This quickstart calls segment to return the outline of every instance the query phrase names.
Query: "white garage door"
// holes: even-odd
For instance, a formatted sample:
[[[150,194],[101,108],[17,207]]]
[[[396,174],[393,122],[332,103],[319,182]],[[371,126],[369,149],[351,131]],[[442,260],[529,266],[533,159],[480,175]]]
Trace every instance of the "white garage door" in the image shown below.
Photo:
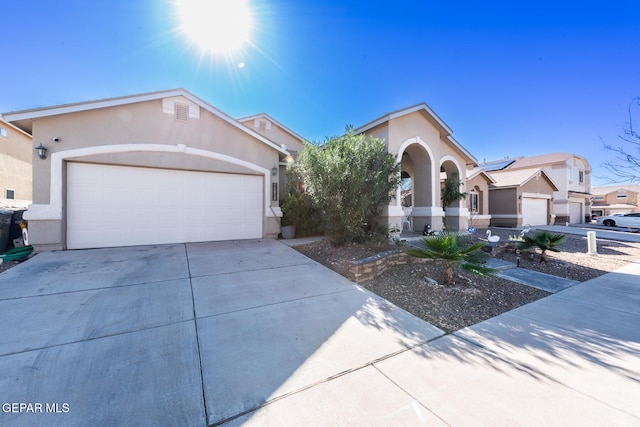
[[[570,222],[573,223],[583,223],[584,221],[582,213],[582,204],[580,203],[572,202],[569,204],[570,214]]]
[[[77,163],[67,163],[67,248],[72,249],[173,243],[256,238],[262,238],[263,216],[263,177],[259,176],[185,171]]]
[[[529,198],[523,197],[522,200],[522,207],[523,225],[529,224],[533,226],[538,225],[548,225],[548,200],[546,199]]]

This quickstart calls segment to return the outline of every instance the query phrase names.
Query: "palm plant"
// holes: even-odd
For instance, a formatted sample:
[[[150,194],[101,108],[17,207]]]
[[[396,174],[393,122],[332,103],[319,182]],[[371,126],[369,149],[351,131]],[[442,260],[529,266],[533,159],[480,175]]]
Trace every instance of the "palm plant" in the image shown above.
[[[455,232],[443,232],[438,235],[422,237],[417,247],[408,249],[406,253],[411,256],[419,258],[426,258],[444,261],[444,267],[445,285],[454,285],[453,273],[454,268],[458,266],[466,271],[481,275],[491,275],[496,270],[484,266],[485,256],[480,250],[487,242],[472,243],[464,234]]]
[[[523,241],[518,244],[518,249],[523,250],[528,250],[532,248],[536,248],[540,250],[540,262],[546,262],[547,260],[546,251],[561,252],[557,247],[564,241],[566,235],[560,234],[556,234],[546,231],[538,231],[534,236],[523,235]]]

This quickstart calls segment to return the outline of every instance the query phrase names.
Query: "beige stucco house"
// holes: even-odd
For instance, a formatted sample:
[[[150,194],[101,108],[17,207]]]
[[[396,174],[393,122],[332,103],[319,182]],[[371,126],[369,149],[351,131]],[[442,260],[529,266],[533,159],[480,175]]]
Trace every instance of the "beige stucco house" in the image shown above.
[[[592,187],[592,192],[593,196],[591,210],[593,214],[600,216],[611,215],[617,213],[640,212],[640,185],[613,185],[611,186]]]
[[[469,211],[465,201],[457,202],[443,211],[440,196],[441,172],[446,176],[456,174],[462,182],[461,190],[466,191],[465,179],[467,169],[477,165],[476,159],[460,144],[452,136],[452,130],[425,104],[420,104],[385,115],[354,130],[356,134],[362,133],[385,140],[389,153],[393,154],[402,166],[403,176],[411,178],[411,200],[403,211],[402,189],[398,188],[396,196],[381,214],[380,220],[394,229],[401,230],[403,215],[408,214],[411,218],[414,230],[421,231],[427,224],[434,230],[442,229],[446,217],[446,227],[450,229],[467,229],[469,222]]]
[[[266,137],[253,126],[246,126],[185,90],[177,89],[159,92],[7,113],[5,119],[26,134],[31,134],[35,145],[42,144],[48,151],[45,160],[33,154],[33,202],[25,216],[29,223],[30,240],[38,249],[67,249],[273,237],[278,236],[281,213],[279,207],[279,166],[290,153],[280,144]]]
[[[17,209],[25,209],[32,201],[32,159],[34,151],[32,145],[31,135],[21,129],[6,121],[0,115],[0,208]]]
[[[558,187],[543,168],[526,168],[524,169],[507,169],[489,172],[494,181],[490,186],[489,197],[489,208],[492,226],[513,227],[544,225],[552,224],[553,192],[558,191]]]
[[[546,174],[551,178],[558,188],[553,194],[553,211],[554,219],[553,224],[579,223],[590,221],[591,211],[590,201],[591,197],[591,166],[585,158],[575,154],[565,153],[553,153],[543,155],[517,158],[508,168],[513,169],[543,168]]]

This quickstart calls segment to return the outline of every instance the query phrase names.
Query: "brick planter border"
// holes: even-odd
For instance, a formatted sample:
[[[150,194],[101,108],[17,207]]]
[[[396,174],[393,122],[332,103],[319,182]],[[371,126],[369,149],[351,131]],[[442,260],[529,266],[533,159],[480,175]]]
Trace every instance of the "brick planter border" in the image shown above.
[[[420,263],[427,260],[424,259],[412,257],[399,250],[393,250],[384,252],[359,260],[353,261],[349,271],[350,279],[355,282],[359,283],[376,278],[393,266],[415,263]]]

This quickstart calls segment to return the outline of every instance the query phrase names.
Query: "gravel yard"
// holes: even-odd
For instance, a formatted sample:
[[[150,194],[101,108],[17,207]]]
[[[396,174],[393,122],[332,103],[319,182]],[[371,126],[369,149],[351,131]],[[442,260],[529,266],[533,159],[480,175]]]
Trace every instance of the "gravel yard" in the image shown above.
[[[549,295],[548,292],[515,283],[496,277],[484,277],[457,271],[455,286],[445,286],[427,281],[425,276],[442,284],[442,265],[437,261],[426,261],[422,263],[394,266],[377,278],[363,283],[361,285],[415,315],[442,329],[451,332],[479,322]],[[587,240],[583,237],[567,235],[559,253],[549,253],[547,263],[540,263],[537,253],[532,260],[526,253],[521,257],[520,266],[526,268],[578,281],[584,281],[615,270],[630,262],[640,260],[640,244],[598,240],[598,256],[587,255]],[[407,246],[390,244],[347,245],[335,248],[325,240],[294,248],[346,277],[352,262],[388,250],[402,250]],[[513,248],[504,243],[495,248],[492,256],[515,263],[517,258]],[[516,233],[512,230],[492,229],[493,234],[501,236],[501,241],[505,242],[509,236]],[[480,229],[477,239],[485,236]]]

